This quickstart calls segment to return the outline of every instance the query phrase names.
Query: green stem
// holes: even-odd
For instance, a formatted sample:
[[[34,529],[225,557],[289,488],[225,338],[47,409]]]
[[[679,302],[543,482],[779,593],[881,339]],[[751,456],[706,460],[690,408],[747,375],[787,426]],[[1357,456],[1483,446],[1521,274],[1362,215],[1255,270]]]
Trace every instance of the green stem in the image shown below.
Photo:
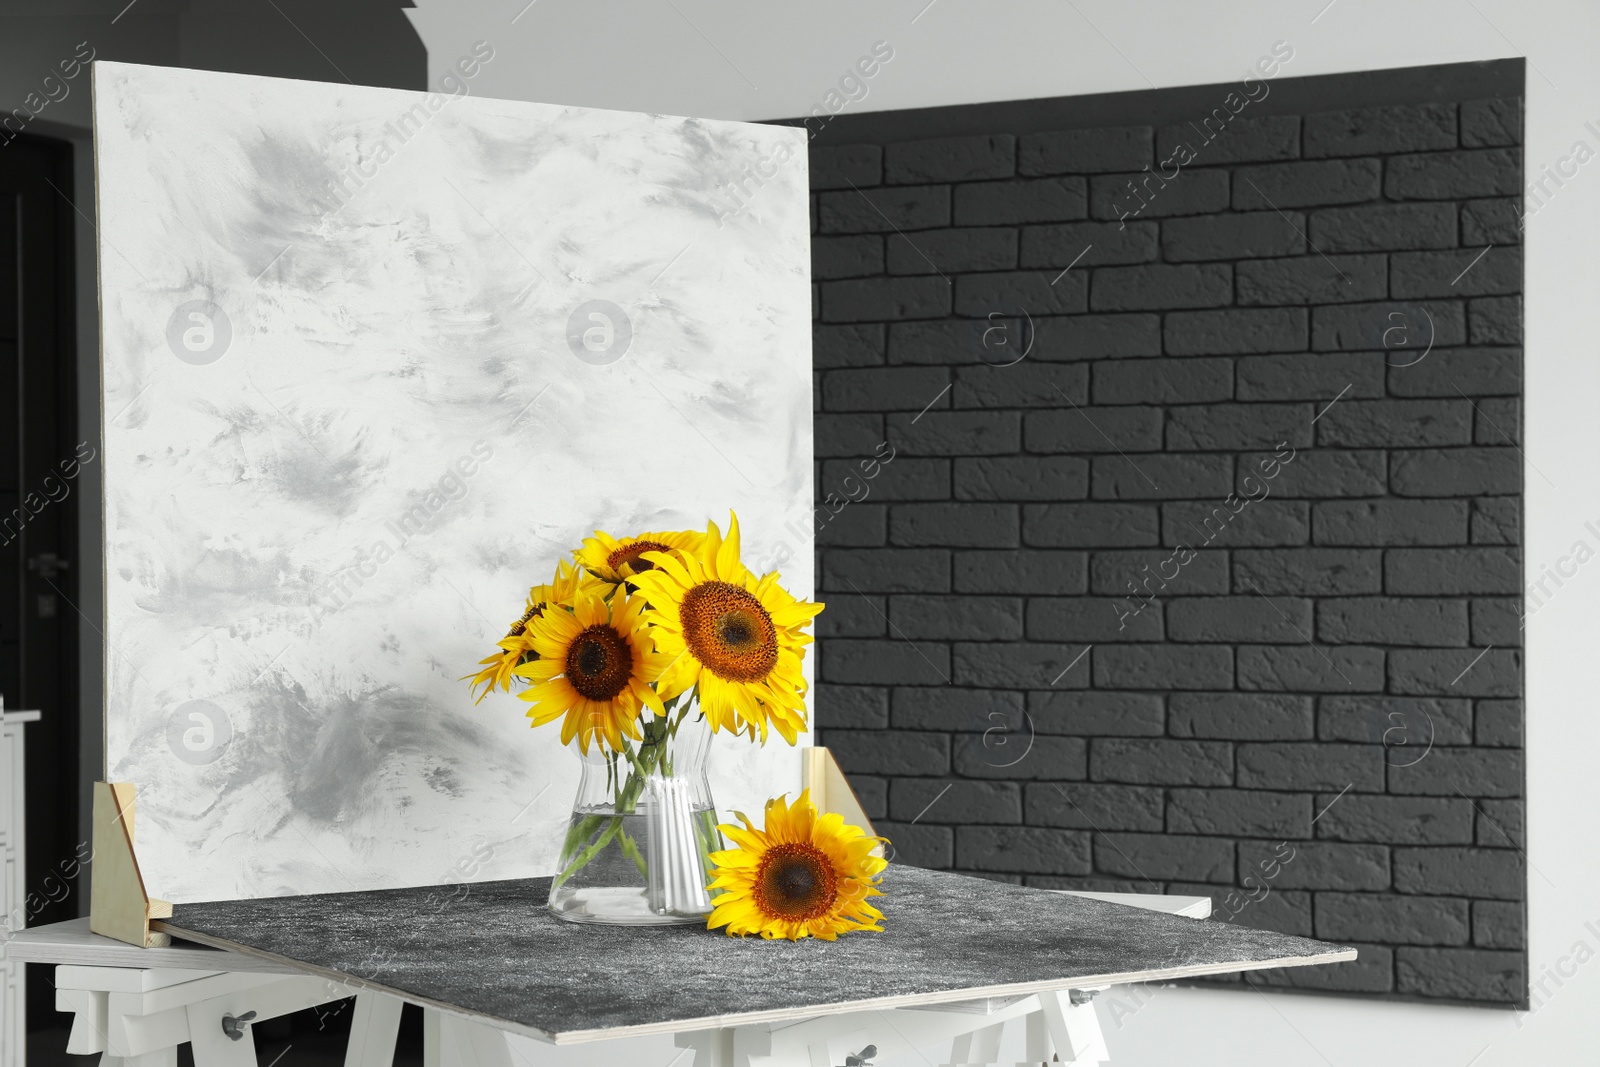
[[[575,873],[599,855],[621,829],[622,821],[619,816],[612,816],[605,830],[597,839],[580,853],[573,861],[553,882],[552,891],[561,885]],[[590,820],[586,817],[585,824]]]

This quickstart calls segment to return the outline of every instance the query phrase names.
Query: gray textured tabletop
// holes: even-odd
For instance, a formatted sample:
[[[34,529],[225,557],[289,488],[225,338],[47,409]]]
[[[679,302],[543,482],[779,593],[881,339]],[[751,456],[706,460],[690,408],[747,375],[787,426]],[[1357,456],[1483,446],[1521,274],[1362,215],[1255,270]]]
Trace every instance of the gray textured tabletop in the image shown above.
[[[178,937],[294,963],[302,969],[481,1018],[507,1029],[563,1043],[893,1007],[922,1007],[974,998],[1354,959],[1356,951],[1323,942],[922,869],[893,865],[884,878],[884,932],[847,934],[835,942],[742,940],[696,926],[635,928],[567,924],[544,911],[549,878],[480,883],[454,899],[438,887],[182,904],[163,926]]]

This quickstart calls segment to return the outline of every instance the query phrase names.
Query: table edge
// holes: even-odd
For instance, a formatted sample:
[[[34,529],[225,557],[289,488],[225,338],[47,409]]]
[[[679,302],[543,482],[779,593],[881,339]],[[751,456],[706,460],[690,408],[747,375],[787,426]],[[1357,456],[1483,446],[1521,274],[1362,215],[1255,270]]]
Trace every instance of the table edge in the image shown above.
[[[806,1009],[786,1008],[599,1029],[552,1032],[396,989],[385,985],[175,925],[169,921],[156,921],[151,926],[185,939],[298,968],[302,973],[328,979],[357,992],[378,992],[561,1047],[624,1038],[660,1036],[722,1028],[893,1009],[934,1010],[945,1004],[990,997],[1024,996],[1046,991],[1090,988],[1286,967],[1317,965],[1355,960],[1359,956],[1356,948],[1341,948],[1325,953],[1229,963],[1171,967],[1148,971],[1079,976],[1069,979],[1016,983],[947,991],[934,994],[906,994],[821,1005]]]

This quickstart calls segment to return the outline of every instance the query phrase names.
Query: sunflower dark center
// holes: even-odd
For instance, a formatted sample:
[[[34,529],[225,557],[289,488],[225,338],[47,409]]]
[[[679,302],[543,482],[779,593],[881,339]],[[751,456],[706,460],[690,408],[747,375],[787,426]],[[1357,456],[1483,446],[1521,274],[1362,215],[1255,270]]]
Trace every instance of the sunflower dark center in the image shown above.
[[[836,901],[838,878],[833,865],[822,851],[809,842],[772,844],[765,854],[754,879],[754,895],[757,906],[769,916],[792,920],[812,919],[826,913]]]
[[[726,681],[752,682],[764,679],[777,664],[778,652],[776,629],[771,617],[756,597],[744,589],[730,583],[713,581],[696,585],[685,594],[680,607],[680,618],[686,643],[697,660]]]
[[[610,701],[625,689],[629,681],[633,665],[631,648],[621,634],[608,624],[587,627],[572,642],[567,652],[565,671],[568,681],[579,694],[590,700],[600,702]]]
[[[639,573],[653,569],[653,562],[639,558],[644,553],[669,551],[669,546],[651,540],[639,540],[620,546],[607,555],[607,564],[612,570],[618,571],[627,564],[633,573]]]

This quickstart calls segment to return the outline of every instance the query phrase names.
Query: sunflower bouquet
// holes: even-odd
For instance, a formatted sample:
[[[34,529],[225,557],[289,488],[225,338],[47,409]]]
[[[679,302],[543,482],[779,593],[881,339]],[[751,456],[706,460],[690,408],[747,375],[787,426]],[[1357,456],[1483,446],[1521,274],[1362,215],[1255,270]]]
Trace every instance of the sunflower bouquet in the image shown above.
[[[803,655],[812,638],[803,631],[824,605],[798,600],[784,589],[776,572],[757,577],[741,560],[738,518],[732,515],[726,537],[714,521],[704,531],[650,532],[619,538],[599,530],[558,567],[550,582],[529,589],[525,609],[471,679],[479,701],[496,689],[519,692],[534,727],[560,720],[562,743],[576,746],[585,763],[585,775],[552,888],[551,910],[580,921],[629,921],[598,916],[624,895],[636,911],[652,878],[650,851],[642,847],[641,835],[668,832],[642,818],[652,781],[658,809],[678,795],[660,783],[684,779],[697,850],[703,859],[722,845],[703,770],[691,741],[696,735],[727,733],[764,745],[773,731],[793,745],[806,727]],[[608,906],[573,882],[611,882]],[[654,900],[637,921],[684,921],[659,917],[664,907]],[[604,766],[604,783],[589,784],[590,770]],[[623,878],[632,880],[625,895],[618,892]],[[702,918],[708,904],[690,910]]]

